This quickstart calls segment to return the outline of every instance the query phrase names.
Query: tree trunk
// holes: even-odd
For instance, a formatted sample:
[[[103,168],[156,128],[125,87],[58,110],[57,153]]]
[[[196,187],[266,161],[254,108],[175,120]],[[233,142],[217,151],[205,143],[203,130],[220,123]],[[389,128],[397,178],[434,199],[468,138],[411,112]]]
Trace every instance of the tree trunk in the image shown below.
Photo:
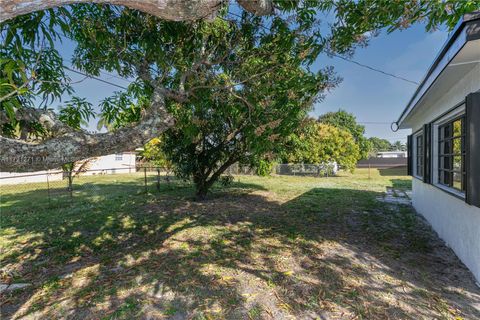
[[[232,157],[226,161],[223,165],[209,177],[204,174],[199,174],[194,176],[194,181],[196,189],[196,197],[197,201],[201,201],[206,200],[207,196],[209,190],[213,185],[228,168],[238,160]]]
[[[26,14],[37,11],[75,3],[100,3],[118,5],[122,5],[127,7],[145,12],[166,20],[182,21],[202,19],[215,17],[219,10],[225,2],[225,0],[144,0],[140,1],[136,0],[44,0],[40,1],[36,0],[0,0],[0,22],[2,22],[20,15]],[[273,13],[273,6],[270,0],[238,0],[238,2],[244,9],[257,15],[267,15]]]
[[[204,185],[206,184],[201,184],[203,185],[196,185],[196,200],[198,201],[202,201],[206,200],[209,188]]]

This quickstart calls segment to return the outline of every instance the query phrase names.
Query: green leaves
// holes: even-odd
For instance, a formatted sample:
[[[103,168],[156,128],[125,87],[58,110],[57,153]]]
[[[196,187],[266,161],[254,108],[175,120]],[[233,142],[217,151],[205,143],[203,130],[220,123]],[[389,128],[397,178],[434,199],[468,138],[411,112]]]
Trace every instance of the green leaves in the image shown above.
[[[318,120],[319,122],[331,125],[340,129],[348,131],[352,135],[360,149],[359,160],[363,158],[367,158],[369,154],[370,150],[370,144],[368,140],[364,136],[365,131],[365,127],[357,123],[354,115],[345,111],[340,109],[339,111],[335,112],[329,112],[325,114],[320,116]]]
[[[60,108],[59,115],[59,120],[66,124],[70,127],[76,129],[80,129],[81,125],[87,125],[89,120],[95,116],[95,113],[93,109],[92,104],[86,101],[86,99],[77,97],[72,97],[72,99],[66,102],[66,104]]]
[[[312,119],[307,119],[301,128],[296,130],[296,133],[291,135],[287,143],[287,149],[283,154],[283,161],[290,163],[325,164],[334,162],[346,169],[353,171],[359,158],[359,148],[352,135],[347,131],[338,128],[328,124],[319,123]]]

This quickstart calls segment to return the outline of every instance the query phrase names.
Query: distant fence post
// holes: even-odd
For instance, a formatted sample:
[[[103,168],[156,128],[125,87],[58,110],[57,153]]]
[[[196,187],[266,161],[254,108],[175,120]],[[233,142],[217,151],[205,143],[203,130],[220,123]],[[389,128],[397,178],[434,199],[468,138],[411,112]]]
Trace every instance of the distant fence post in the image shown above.
[[[73,197],[73,183],[72,170],[68,171],[68,188],[70,195],[70,197]]]
[[[147,169],[148,168],[144,167],[144,178],[145,192],[148,193],[147,177]]]
[[[157,191],[160,191],[160,168],[157,168],[157,185],[156,185],[157,187]]]
[[[51,204],[50,192],[49,181],[49,175],[48,171],[46,175],[47,185],[47,189],[48,201],[50,207]]]

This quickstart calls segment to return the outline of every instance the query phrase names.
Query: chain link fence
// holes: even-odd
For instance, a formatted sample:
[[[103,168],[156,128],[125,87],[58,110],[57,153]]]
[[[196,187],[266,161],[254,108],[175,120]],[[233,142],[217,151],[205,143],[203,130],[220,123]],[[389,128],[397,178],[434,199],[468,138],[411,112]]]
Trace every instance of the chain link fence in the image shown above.
[[[178,178],[170,171],[164,168],[154,167],[138,167],[136,168],[113,168],[93,170],[86,170],[81,172],[56,170],[30,174],[8,174],[0,177],[0,205],[16,204],[49,205],[60,203],[67,203],[73,200],[85,198],[93,199],[102,197],[118,195],[124,193],[133,194],[160,192],[162,188],[167,188],[183,186],[188,187],[190,183]]]
[[[86,170],[79,172],[71,172],[59,170],[42,172],[30,174],[9,174],[0,176],[0,205],[11,207],[20,206],[31,207],[41,205],[67,204],[73,201],[96,201],[102,198],[119,196],[131,194],[145,194],[159,192],[168,188],[190,187],[192,183],[175,176],[171,170],[159,167],[136,167],[132,168],[114,168],[91,170]],[[335,165],[287,164],[279,164],[272,167],[272,174],[280,175],[307,176],[321,177],[334,175],[337,169]],[[226,170],[224,176],[241,175],[254,175],[256,170],[235,164]]]
[[[277,164],[273,166],[271,174],[281,175],[304,176],[325,177],[332,176],[336,174],[338,170],[338,166],[334,162],[329,164]],[[256,173],[254,169],[247,167],[241,166],[238,164],[234,164],[226,170],[225,174],[234,175],[255,175]]]

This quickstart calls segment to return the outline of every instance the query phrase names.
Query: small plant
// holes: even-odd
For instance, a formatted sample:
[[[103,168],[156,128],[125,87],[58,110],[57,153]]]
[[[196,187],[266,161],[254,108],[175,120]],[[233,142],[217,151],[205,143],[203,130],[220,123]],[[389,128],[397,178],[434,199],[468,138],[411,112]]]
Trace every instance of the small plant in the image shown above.
[[[265,160],[260,160],[256,166],[255,171],[256,169],[256,174],[260,176],[268,176],[272,173],[275,163],[271,161]]]

